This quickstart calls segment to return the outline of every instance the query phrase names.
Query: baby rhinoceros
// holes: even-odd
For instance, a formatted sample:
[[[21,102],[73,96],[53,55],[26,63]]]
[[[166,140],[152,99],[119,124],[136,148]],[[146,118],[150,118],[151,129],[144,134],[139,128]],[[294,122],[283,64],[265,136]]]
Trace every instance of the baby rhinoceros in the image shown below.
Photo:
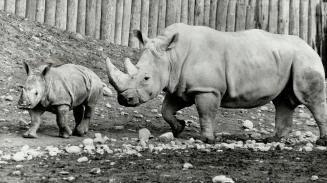
[[[31,126],[28,131],[23,134],[23,137],[30,138],[36,138],[37,136],[36,132],[40,125],[41,121],[41,115],[46,111],[56,114],[56,119],[59,130],[59,137],[67,138],[71,135],[81,136],[88,132],[88,127],[97,102],[103,93],[103,88],[106,86],[96,74],[87,68],[79,65],[69,64],[65,64],[57,66],[53,66],[50,64],[41,66],[37,69],[31,70],[29,65],[24,62],[24,66],[28,77],[25,84],[22,88],[21,96],[18,102],[18,106],[19,108],[28,110],[31,118]],[[73,110],[76,125],[73,133],[67,124],[69,110]]]

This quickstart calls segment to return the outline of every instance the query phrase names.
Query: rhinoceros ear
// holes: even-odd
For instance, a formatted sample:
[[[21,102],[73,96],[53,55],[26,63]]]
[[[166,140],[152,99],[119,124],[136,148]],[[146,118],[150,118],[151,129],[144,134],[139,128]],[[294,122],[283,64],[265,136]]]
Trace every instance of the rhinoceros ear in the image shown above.
[[[42,71],[42,76],[45,76],[50,69],[52,65],[53,64],[47,64]]]
[[[168,43],[166,49],[167,50],[174,48],[178,40],[179,34],[180,33],[175,33],[169,40],[168,38]]]
[[[28,76],[29,74],[30,76],[31,69],[30,71],[30,66],[25,62],[23,62],[24,68]]]
[[[146,36],[143,36],[140,30],[133,30],[133,35],[143,44],[141,45],[145,45],[147,43],[148,39]]]

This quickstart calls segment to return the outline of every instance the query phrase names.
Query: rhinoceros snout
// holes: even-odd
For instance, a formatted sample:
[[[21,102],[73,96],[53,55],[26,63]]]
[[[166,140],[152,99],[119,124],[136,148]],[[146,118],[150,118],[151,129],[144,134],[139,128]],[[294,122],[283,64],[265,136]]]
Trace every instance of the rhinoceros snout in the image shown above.
[[[138,105],[139,105],[139,101],[137,97],[129,96],[125,96],[121,94],[119,94],[118,97],[118,103],[121,105],[129,107],[134,107]]]
[[[27,101],[22,98],[24,97],[21,97],[18,102],[17,104],[19,109],[26,109],[31,108],[32,104]]]

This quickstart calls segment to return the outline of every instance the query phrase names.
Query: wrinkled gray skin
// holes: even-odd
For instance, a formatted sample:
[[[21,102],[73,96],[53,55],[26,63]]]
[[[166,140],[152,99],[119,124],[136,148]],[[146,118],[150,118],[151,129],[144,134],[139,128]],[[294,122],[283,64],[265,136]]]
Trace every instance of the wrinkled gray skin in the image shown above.
[[[54,67],[55,66],[48,65],[42,66],[32,72],[28,64],[24,63],[24,66],[28,77],[27,78],[25,84],[22,88],[21,96],[18,102],[18,107],[22,109],[27,109],[30,115],[32,124],[28,131],[23,134],[23,137],[30,138],[36,138],[37,136],[36,132],[41,123],[41,115],[46,111],[56,114],[56,119],[59,130],[59,137],[67,138],[71,135],[81,136],[87,133],[90,121],[94,111],[96,103],[102,95],[104,84],[96,74],[90,70],[82,66],[71,64],[66,64]],[[68,111],[73,110],[76,125],[74,131],[72,131],[67,124],[68,116]]]
[[[144,50],[136,66],[126,59],[125,66],[128,74],[122,73],[107,59],[107,69],[109,81],[118,92],[118,102],[125,106],[136,106],[152,99],[158,95],[160,91],[164,90],[166,94],[162,107],[162,116],[170,126],[174,135],[177,136],[184,130],[185,122],[175,117],[176,111],[195,104],[198,112],[203,140],[210,143],[214,141],[214,120],[216,116],[216,112],[219,107],[234,108],[251,108],[263,105],[272,101],[276,109],[275,126],[276,133],[274,137],[268,138],[269,141],[278,141],[282,137],[288,135],[292,128],[292,115],[297,105],[304,104],[312,113],[320,130],[320,138],[316,143],[320,145],[327,145],[327,112],[325,96],[325,75],[321,59],[314,50],[301,39],[295,36],[273,34],[260,30],[249,30],[237,32],[220,32],[207,27],[197,26],[191,26],[183,24],[173,24],[165,29],[164,33],[153,39],[146,38],[138,31],[134,32],[136,36],[144,46]]]

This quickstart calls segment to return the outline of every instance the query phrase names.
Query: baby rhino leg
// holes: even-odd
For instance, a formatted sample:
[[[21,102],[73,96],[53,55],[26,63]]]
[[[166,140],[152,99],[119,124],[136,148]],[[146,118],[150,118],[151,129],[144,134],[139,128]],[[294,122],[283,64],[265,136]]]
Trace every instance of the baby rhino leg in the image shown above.
[[[82,105],[75,107],[73,110],[74,117],[75,121],[75,127],[73,133],[74,136],[82,136],[84,133],[80,127],[79,127],[82,120],[84,116],[84,112],[85,110],[83,105]]]

